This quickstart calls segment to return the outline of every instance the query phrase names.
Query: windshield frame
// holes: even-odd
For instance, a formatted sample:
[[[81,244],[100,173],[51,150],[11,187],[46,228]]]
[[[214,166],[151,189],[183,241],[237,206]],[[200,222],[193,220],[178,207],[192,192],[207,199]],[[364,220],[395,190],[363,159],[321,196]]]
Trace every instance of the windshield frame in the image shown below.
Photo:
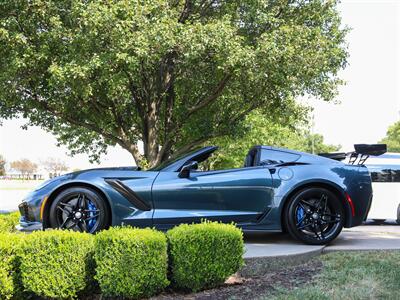
[[[197,161],[196,158],[209,154],[210,155],[219,148],[215,146],[207,146],[205,147],[198,148],[196,149],[191,151],[178,156],[179,157],[172,158],[159,164],[156,166],[149,169],[147,170],[150,171],[167,171],[178,172],[184,164],[191,160],[193,160]]]

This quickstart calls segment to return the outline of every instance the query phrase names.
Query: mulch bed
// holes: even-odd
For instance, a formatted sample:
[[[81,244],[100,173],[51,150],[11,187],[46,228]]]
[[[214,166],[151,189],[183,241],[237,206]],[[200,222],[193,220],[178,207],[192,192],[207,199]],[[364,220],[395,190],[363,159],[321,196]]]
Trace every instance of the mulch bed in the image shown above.
[[[322,263],[318,260],[313,260],[311,262],[301,265],[274,272],[272,272],[265,276],[248,278],[232,277],[221,287],[190,294],[185,294],[168,291],[160,295],[151,298],[151,300],[168,300],[172,299],[193,300],[224,299],[255,299],[265,295],[273,294],[276,288],[292,289],[303,284],[311,281],[315,276],[319,274],[323,267]]]

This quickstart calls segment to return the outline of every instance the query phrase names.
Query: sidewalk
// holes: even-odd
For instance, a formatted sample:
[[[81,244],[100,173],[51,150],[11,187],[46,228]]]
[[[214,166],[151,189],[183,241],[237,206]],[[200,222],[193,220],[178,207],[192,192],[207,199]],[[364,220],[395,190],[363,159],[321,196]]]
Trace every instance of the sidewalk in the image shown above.
[[[274,233],[245,233],[245,246],[246,248],[244,256],[246,265],[240,273],[244,276],[262,275],[274,270],[280,269],[284,267],[301,264],[322,253],[335,251],[376,250],[400,250],[400,225],[365,225],[353,228],[344,229],[340,235],[330,245],[324,246],[316,246],[306,245],[300,242],[293,240],[288,234]]]

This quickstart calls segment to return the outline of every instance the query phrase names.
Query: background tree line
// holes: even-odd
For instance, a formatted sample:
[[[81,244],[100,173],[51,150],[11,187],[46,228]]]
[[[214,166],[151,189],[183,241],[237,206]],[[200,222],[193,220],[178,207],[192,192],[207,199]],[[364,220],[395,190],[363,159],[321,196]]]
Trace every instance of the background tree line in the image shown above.
[[[9,164],[9,169],[12,169],[20,173],[20,177],[24,179],[30,179],[34,173],[38,172],[40,166],[41,167],[48,172],[50,176],[54,177],[55,176],[59,176],[62,172],[68,171],[68,167],[65,162],[57,158],[50,158],[42,161],[41,160],[39,164],[35,163],[28,159],[24,158],[19,160],[11,161]],[[0,176],[7,176],[6,167],[7,162],[3,155],[0,154]]]
[[[379,142],[387,144],[388,148],[388,151],[393,152],[400,152],[400,121],[396,122],[388,128],[386,136]]]

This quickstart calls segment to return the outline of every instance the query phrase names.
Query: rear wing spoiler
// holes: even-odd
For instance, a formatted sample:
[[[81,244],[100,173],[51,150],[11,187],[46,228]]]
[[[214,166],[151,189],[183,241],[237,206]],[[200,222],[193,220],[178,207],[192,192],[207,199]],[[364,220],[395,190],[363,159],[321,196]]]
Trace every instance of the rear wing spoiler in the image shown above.
[[[360,165],[364,164],[367,159],[371,156],[378,156],[383,154],[387,152],[387,144],[355,144],[354,147],[355,151],[351,152],[325,153],[319,153],[318,155],[339,161],[345,160],[349,156],[349,164],[356,164]]]

